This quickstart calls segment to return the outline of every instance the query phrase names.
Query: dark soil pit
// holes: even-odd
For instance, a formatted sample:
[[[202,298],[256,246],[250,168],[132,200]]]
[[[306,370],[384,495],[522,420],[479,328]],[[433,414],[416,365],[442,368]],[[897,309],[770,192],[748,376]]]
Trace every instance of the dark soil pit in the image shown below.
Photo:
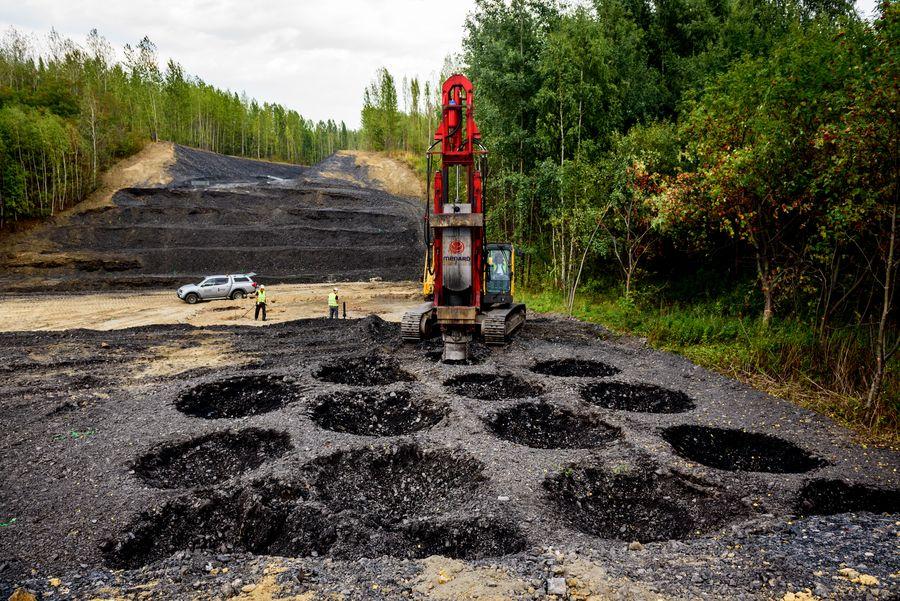
[[[525,539],[507,516],[495,514],[496,508],[482,501],[491,497],[484,490],[483,464],[461,452],[445,449],[426,450],[412,443],[397,446],[340,451],[310,462],[288,480],[270,478],[230,488],[200,489],[195,493],[178,497],[138,515],[115,537],[100,546],[107,566],[114,568],[137,568],[180,551],[199,549],[297,557],[324,555],[345,559],[386,555],[408,558],[424,557],[438,552],[459,558],[479,558],[517,552],[525,547]]]
[[[662,436],[673,448],[678,455],[691,461],[722,470],[779,473],[800,473],[823,467],[827,463],[790,442],[770,435],[737,430],[691,425],[682,425],[667,428],[662,431]]]
[[[646,384],[631,384],[619,382],[599,382],[588,385],[582,389],[581,395],[584,400],[594,405],[609,409],[632,412],[669,414],[686,412],[692,410],[695,406],[692,400],[683,392]]]
[[[799,493],[795,509],[797,515],[829,515],[854,512],[893,513],[900,513],[900,490],[881,489],[858,484],[851,484],[841,480],[817,479],[806,483]]]
[[[265,413],[279,409],[300,397],[297,387],[283,381],[281,377],[266,375],[254,375],[234,377],[197,386],[182,393],[176,402],[176,408],[183,413],[207,419],[234,418],[246,417]]]
[[[105,562],[110,568],[135,568],[169,556],[177,551],[199,549],[216,550],[224,547],[259,554],[299,557],[326,553],[337,535],[320,508],[306,502],[305,489],[276,481],[265,481],[236,489],[208,491],[198,496],[186,495],[144,512],[138,516],[115,538],[104,542],[101,547]]]
[[[375,355],[368,355],[361,357],[351,357],[339,359],[323,365],[314,373],[315,378],[328,382],[354,386],[378,386],[415,380],[413,376],[401,369],[398,361],[392,358]]]
[[[458,559],[478,559],[505,555],[522,551],[526,545],[525,539],[516,527],[504,520],[485,516],[480,517],[455,519],[435,522],[430,520],[414,522],[404,529],[405,537],[409,544],[408,556],[412,558],[424,558],[433,555],[441,555]]]
[[[566,358],[568,359],[548,360],[539,362],[531,367],[531,371],[545,375],[561,377],[594,377],[598,378],[611,376],[620,373],[619,369],[605,363],[591,360]]]
[[[527,382],[513,375],[498,375],[482,373],[472,373],[456,376],[445,381],[444,385],[452,390],[457,394],[471,398],[487,401],[497,401],[539,396],[543,393],[543,389],[540,385]]]
[[[465,506],[484,480],[481,463],[464,453],[447,449],[426,450],[415,444],[403,444],[396,446],[339,451],[311,462],[304,467],[304,475],[314,491],[314,497],[335,512],[344,512],[383,526],[392,526],[406,520],[435,516]]]
[[[336,392],[318,397],[310,412],[311,419],[322,428],[333,431],[365,436],[397,436],[428,429],[440,422],[449,412],[448,405],[429,402],[420,392],[414,396],[410,390],[386,391],[356,390]]]
[[[258,467],[268,460],[282,456],[292,449],[289,435],[284,432],[254,428],[248,428],[243,430],[217,432],[177,444],[165,445],[141,457],[133,466],[136,475],[152,486],[163,488],[193,487],[216,484]]]
[[[596,448],[607,444],[621,435],[620,429],[605,423],[591,416],[577,413],[548,403],[523,403],[504,410],[487,421],[488,428],[499,437],[512,442],[530,447],[546,449],[557,448]]]
[[[544,486],[563,520],[579,531],[609,539],[645,542],[689,538],[714,530],[729,521],[747,514],[738,500],[709,485],[674,474],[658,475],[656,466],[617,465],[611,468],[577,465],[568,467],[561,473],[544,481]]]
[[[389,555],[397,557],[418,558],[438,553],[461,558],[476,558],[514,553],[524,547],[524,539],[506,515],[494,515],[496,507],[484,501],[492,496],[483,489],[485,483],[482,464],[463,452],[444,448],[428,449],[408,443],[402,445],[340,451],[311,462],[303,468],[303,477],[309,483],[310,499],[327,508],[338,533],[337,539],[330,552],[333,556],[345,559]]]

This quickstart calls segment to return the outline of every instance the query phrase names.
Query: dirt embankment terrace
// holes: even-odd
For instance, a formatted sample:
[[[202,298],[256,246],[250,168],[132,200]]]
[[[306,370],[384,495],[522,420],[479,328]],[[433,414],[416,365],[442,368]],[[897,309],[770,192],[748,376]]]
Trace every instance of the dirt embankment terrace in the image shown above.
[[[4,291],[33,290],[74,290],[168,286],[215,273],[256,272],[266,282],[358,281],[376,277],[388,280],[410,280],[418,277],[422,251],[422,201],[407,169],[394,161],[347,153],[337,154],[311,168],[224,156],[180,146],[159,144],[111,170],[97,196],[30,232],[5,242],[0,260],[0,288]]]

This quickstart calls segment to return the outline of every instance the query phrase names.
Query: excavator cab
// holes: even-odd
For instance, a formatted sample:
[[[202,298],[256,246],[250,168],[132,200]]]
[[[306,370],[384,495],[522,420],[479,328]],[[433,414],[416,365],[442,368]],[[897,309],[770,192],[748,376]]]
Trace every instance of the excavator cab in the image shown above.
[[[486,247],[486,260],[484,280],[485,287],[482,297],[485,305],[505,305],[513,303],[514,285],[514,249],[511,243],[488,243]]]

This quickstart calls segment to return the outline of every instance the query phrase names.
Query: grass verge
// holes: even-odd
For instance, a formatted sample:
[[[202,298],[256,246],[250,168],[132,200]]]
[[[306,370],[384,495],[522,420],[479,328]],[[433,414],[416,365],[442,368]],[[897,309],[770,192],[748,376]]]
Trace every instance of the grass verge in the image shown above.
[[[765,329],[758,320],[726,315],[714,302],[689,305],[673,303],[651,307],[628,301],[613,293],[579,294],[571,315],[579,319],[603,325],[616,333],[644,337],[652,347],[681,354],[693,362],[766,392],[825,415],[853,431],[860,443],[894,447],[900,446],[900,381],[897,360],[889,367],[880,409],[874,412],[865,407],[865,370],[860,367],[873,362],[865,346],[850,332],[836,332],[823,341],[803,322],[775,322]],[[516,299],[526,303],[532,312],[566,313],[564,296],[556,291],[519,291]]]

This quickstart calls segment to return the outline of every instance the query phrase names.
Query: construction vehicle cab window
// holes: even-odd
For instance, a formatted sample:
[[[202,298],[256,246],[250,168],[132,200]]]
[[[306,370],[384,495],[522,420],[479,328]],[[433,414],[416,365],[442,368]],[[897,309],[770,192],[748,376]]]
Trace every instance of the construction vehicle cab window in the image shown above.
[[[465,361],[469,356],[469,342],[479,334],[487,344],[504,344],[526,320],[526,306],[513,302],[514,280],[513,248],[508,244],[487,244],[484,217],[487,200],[484,195],[487,161],[487,154],[475,121],[475,93],[471,81],[459,73],[447,78],[442,87],[442,118],[434,137],[435,142],[427,154],[427,170],[426,195],[433,191],[433,196],[426,199],[425,239],[427,246],[422,289],[431,300],[404,314],[402,325],[403,340],[413,342],[428,338],[439,328],[444,342],[442,357],[444,361]]]
[[[509,252],[505,250],[495,250],[489,251],[488,262],[488,272],[487,291],[494,293],[510,291],[510,267]]]

